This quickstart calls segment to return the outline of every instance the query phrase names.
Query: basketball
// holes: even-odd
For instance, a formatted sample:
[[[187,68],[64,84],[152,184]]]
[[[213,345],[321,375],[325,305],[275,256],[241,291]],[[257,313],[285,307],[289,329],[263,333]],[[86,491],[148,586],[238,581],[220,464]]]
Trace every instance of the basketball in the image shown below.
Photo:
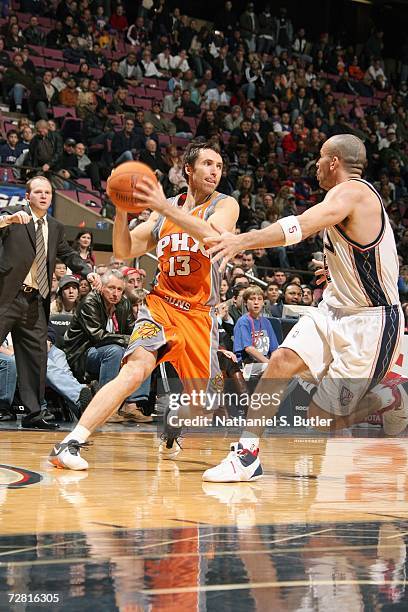
[[[156,176],[151,168],[145,164],[137,161],[129,161],[120,165],[111,172],[107,182],[107,194],[117,208],[128,212],[139,213],[146,208],[145,204],[134,199],[133,193],[137,186],[138,182],[144,177],[148,177],[157,182]]]

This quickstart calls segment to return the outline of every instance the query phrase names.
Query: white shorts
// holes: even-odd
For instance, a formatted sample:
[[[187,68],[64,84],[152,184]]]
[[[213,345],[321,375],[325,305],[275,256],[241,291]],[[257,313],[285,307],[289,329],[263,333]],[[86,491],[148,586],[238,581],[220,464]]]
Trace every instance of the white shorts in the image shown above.
[[[313,397],[314,403],[324,411],[343,416],[351,414],[362,397],[385,377],[398,357],[404,330],[404,320],[400,306],[373,307],[358,310],[332,308],[322,301],[318,308],[303,316],[290,332],[280,346],[295,351],[307,365],[308,370],[300,375],[306,380],[313,380],[319,385]]]

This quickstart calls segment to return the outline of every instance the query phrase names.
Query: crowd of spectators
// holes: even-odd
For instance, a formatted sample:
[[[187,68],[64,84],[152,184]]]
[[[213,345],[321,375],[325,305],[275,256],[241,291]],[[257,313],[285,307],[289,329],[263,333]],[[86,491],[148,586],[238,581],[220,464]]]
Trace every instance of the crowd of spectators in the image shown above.
[[[229,0],[225,1],[210,24],[167,7],[166,0],[138,4],[137,17],[131,24],[120,1],[112,3],[87,0],[21,0],[20,12],[5,15],[0,27],[0,73],[2,102],[21,114],[17,127],[7,130],[0,148],[1,165],[9,165],[22,178],[35,173],[47,174],[57,188],[71,189],[77,180],[86,177],[103,198],[105,181],[112,167],[126,160],[139,159],[154,169],[169,197],[187,189],[182,166],[182,150],[191,138],[203,138],[219,145],[225,163],[219,190],[235,197],[241,206],[237,232],[266,227],[281,217],[301,212],[324,198],[315,177],[315,165],[322,144],[330,135],[352,133],[364,140],[369,156],[365,176],[378,189],[395,233],[401,269],[398,288],[407,314],[408,278],[408,65],[406,47],[392,74],[384,61],[384,31],[376,27],[362,44],[353,44],[324,32],[312,39],[306,24],[298,23],[285,9],[266,4],[259,14],[251,1],[240,15]],[[219,324],[235,325],[249,301],[242,296],[252,282],[264,281],[263,313],[280,318],[284,304],[317,305],[322,292],[314,283],[313,273],[322,257],[322,236],[314,235],[298,245],[238,254],[223,282]],[[56,312],[72,312],[72,296],[81,289],[66,279],[56,289]],[[91,235],[77,238],[81,256],[94,264]],[[58,119],[55,108],[67,110]],[[83,297],[90,288],[82,287]]]

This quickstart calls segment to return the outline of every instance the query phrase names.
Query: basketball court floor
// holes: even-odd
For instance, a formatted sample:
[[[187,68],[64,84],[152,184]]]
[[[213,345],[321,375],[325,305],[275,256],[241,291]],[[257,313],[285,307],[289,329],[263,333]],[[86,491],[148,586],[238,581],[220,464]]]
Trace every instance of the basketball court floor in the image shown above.
[[[20,431],[3,424],[0,433],[0,610],[133,611],[278,611],[347,610],[407,610],[408,604],[406,585],[406,539],[408,535],[408,447],[406,438],[393,439],[353,432],[367,437],[312,438],[278,435],[263,442],[264,480],[252,483],[230,484],[202,483],[201,473],[225,456],[228,441],[222,437],[197,436],[183,439],[183,452],[176,461],[160,461],[157,452],[159,440],[155,427],[107,425],[95,437],[85,456],[92,468],[87,472],[72,472],[49,467],[45,459],[53,443],[61,438],[61,433]]]

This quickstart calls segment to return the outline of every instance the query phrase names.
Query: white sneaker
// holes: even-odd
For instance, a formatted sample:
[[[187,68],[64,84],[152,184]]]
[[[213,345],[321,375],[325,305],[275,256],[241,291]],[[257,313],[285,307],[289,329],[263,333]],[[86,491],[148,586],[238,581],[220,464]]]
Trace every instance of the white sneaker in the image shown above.
[[[258,449],[255,454],[244,448],[241,443],[236,443],[231,445],[230,452],[226,458],[218,465],[205,471],[202,478],[206,482],[245,482],[258,480],[263,476],[263,470],[258,457]]]
[[[159,447],[159,455],[161,459],[168,460],[175,459],[177,455],[181,452],[182,448],[180,442],[180,438],[172,438],[162,435],[162,441]]]
[[[393,436],[401,434],[406,428],[408,424],[408,396],[403,386],[399,385],[398,387],[394,387],[392,390],[394,397],[394,403],[382,413],[384,434]]]
[[[80,449],[89,446],[89,442],[79,443],[77,440],[71,439],[66,442],[60,444],[56,444],[49,456],[48,461],[57,468],[61,469],[82,470],[88,469],[88,462],[80,456]]]

